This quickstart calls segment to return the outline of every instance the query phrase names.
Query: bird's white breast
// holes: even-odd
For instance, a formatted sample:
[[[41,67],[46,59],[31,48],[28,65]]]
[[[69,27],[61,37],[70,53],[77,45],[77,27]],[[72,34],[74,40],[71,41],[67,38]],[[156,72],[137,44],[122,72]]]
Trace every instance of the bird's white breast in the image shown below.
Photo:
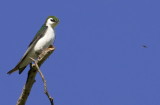
[[[42,51],[47,48],[51,45],[52,45],[53,42],[55,38],[55,34],[53,29],[51,28],[53,27],[48,27],[44,36],[40,39],[39,40],[35,45],[33,49],[29,52],[26,58],[20,66],[20,68],[25,66],[32,62],[32,60],[28,57],[34,58],[32,59],[36,59],[38,57],[36,53],[36,52],[41,53],[41,51]]]
[[[40,39],[39,40],[36,44],[34,48],[34,51],[38,52],[43,50],[49,47],[53,42],[55,38],[55,34],[53,29],[51,28],[53,27],[48,27],[44,36]]]

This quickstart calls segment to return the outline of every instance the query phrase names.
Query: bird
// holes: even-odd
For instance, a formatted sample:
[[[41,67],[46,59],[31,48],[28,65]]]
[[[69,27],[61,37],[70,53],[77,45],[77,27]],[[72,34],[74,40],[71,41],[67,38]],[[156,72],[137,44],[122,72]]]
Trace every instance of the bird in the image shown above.
[[[144,45],[141,46],[144,48],[148,48],[148,46]]]
[[[40,54],[51,45],[52,45],[55,39],[55,28],[59,22],[59,19],[55,16],[48,16],[48,17],[45,22],[40,29],[36,34],[35,36],[28,46],[27,50],[26,51],[23,56],[18,63],[13,69],[6,73],[9,74],[10,74],[14,72],[19,70],[19,74],[21,74],[28,65],[32,63],[31,57],[33,59],[37,59]]]

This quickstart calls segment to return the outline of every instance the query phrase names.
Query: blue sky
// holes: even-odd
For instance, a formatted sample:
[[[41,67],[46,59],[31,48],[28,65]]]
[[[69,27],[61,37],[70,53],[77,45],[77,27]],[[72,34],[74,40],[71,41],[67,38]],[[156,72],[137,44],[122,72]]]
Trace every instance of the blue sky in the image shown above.
[[[18,98],[24,85],[29,67],[20,76],[17,72],[11,75],[7,75],[6,72],[13,68],[19,60],[27,48],[28,45],[45,20],[50,15],[54,15],[60,18],[60,23],[56,28],[56,40],[54,44],[56,46],[56,50],[43,65],[41,68],[46,78],[49,91],[55,100],[55,105],[160,105],[160,16],[159,12],[160,8],[160,0],[66,0],[38,0],[30,1],[32,0],[24,1],[18,0],[16,1],[6,0],[4,1],[0,1],[0,11],[1,15],[0,19],[1,37],[0,46],[1,44],[0,65],[1,70],[0,73],[0,81],[1,85],[0,89],[1,97],[0,105],[14,105]],[[51,105],[43,92],[43,84],[39,75],[37,75],[36,81],[30,95],[26,105]],[[149,48],[142,48],[144,44]]]

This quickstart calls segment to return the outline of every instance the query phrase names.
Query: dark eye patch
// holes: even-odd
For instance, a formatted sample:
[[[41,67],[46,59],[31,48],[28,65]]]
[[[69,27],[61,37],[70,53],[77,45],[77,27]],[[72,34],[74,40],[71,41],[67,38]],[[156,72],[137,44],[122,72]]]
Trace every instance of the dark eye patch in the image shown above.
[[[55,22],[55,20],[53,19],[50,20],[53,22]]]

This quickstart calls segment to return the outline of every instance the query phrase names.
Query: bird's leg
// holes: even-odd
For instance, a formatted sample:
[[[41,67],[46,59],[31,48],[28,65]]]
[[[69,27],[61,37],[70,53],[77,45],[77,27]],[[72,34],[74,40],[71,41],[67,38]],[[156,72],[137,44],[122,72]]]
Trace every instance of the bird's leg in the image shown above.
[[[51,45],[47,48],[56,48],[52,45]]]

